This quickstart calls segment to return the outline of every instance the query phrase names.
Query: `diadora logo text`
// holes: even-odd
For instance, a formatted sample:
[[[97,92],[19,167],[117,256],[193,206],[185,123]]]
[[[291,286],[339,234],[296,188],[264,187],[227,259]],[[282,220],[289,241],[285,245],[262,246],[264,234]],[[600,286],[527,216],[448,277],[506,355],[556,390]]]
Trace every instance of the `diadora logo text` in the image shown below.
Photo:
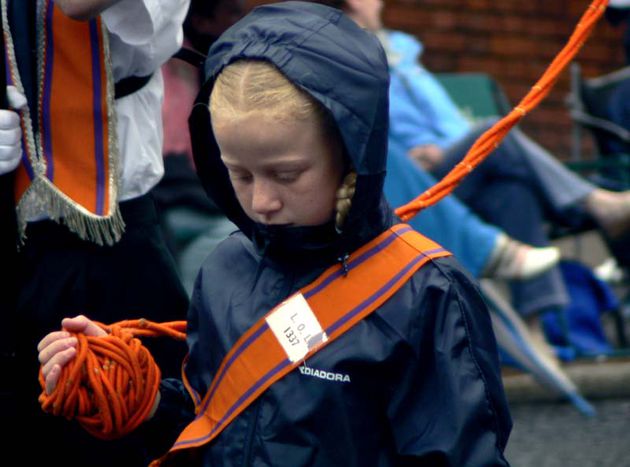
[[[341,382],[351,382],[350,375],[346,374],[331,372],[326,371],[312,368],[303,365],[299,367],[300,373],[307,376],[310,376],[330,381]]]

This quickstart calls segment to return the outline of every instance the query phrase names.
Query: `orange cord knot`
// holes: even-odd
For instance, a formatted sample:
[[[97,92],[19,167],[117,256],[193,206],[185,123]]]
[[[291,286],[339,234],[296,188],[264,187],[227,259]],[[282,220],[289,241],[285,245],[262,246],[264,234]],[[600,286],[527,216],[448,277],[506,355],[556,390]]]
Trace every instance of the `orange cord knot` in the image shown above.
[[[76,357],[63,368],[55,390],[50,395],[45,393],[45,381],[41,372],[39,378],[43,391],[38,399],[44,411],[70,419],[74,418],[92,435],[102,439],[115,439],[130,433],[147,418],[154,404],[160,381],[161,373],[151,354],[135,335],[148,336],[167,335],[179,340],[185,339],[185,321],[157,324],[142,319],[125,321],[108,326],[96,323],[110,334],[100,337],[87,336],[81,333],[72,333],[78,340]]]

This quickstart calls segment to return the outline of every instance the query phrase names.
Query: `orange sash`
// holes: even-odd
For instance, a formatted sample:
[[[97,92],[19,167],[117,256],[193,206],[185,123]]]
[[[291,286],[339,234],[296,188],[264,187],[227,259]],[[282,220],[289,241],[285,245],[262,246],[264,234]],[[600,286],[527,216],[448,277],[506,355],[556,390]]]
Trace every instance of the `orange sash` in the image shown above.
[[[151,465],[161,465],[177,452],[201,446],[213,440],[229,423],[270,386],[375,310],[394,294],[416,271],[430,260],[452,254],[406,225],[400,224],[388,230],[352,254],[347,263],[347,274],[339,264],[329,268],[320,277],[274,308],[243,334],[224,358],[205,397],[201,401],[193,388],[187,387],[195,401],[197,416],[184,430],[168,453]],[[308,328],[309,324],[303,319],[292,320],[292,316],[297,316],[306,309],[306,315],[310,310],[321,326],[321,335],[311,333],[307,336],[300,334],[300,327]],[[273,315],[285,313],[289,318],[279,329],[283,339],[275,337]],[[285,349],[288,342],[307,346],[304,354],[290,355]]]
[[[23,136],[23,161],[16,174],[16,199],[18,218],[22,235],[28,220],[45,216],[61,221],[82,238],[101,244],[113,244],[125,228],[117,206],[117,149],[113,100],[113,87],[107,36],[99,18],[86,22],[75,21],[64,15],[52,0],[38,0],[36,24],[37,42],[37,102],[31,102],[21,113]],[[7,47],[8,82],[24,93],[19,73],[5,3],[3,1],[2,16]]]

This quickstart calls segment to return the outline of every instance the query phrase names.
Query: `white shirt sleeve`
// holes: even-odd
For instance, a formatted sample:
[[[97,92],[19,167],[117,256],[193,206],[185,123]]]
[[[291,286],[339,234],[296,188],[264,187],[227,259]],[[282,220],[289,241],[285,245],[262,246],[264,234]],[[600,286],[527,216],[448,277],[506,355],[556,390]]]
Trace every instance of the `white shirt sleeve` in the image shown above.
[[[181,46],[183,38],[182,25],[189,6],[189,0],[123,0],[101,13],[103,22],[109,34],[113,76],[115,81],[132,76],[147,76],[153,74],[151,80],[140,90],[116,101],[118,146],[120,151],[119,172],[120,179],[119,192],[119,201],[124,201],[146,194],[157,184],[163,175],[162,132],[161,108],[163,99],[163,83],[160,68]]]
[[[189,0],[123,0],[102,12],[102,19],[109,33],[114,79],[118,80],[130,76],[147,76],[156,70],[178,50],[182,43],[183,37],[182,25],[189,6]]]

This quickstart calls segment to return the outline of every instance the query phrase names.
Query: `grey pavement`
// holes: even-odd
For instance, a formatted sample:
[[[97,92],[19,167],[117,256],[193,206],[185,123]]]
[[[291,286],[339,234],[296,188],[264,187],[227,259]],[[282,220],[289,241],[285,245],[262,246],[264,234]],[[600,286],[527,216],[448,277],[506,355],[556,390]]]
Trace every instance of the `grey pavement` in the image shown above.
[[[513,467],[630,467],[630,358],[614,358],[601,361],[579,361],[563,367],[566,372],[590,403],[595,407],[597,414],[591,418],[585,417],[571,404],[534,381],[529,375],[513,372],[504,374],[504,383],[510,405],[514,426],[506,452],[506,457]]]
[[[630,467],[630,398],[616,399],[591,400],[598,413],[596,417],[589,419],[578,413],[568,402],[520,402],[510,404],[514,426],[506,451],[506,456],[512,467]]]
[[[589,419],[579,413],[573,406],[539,385],[529,376],[516,373],[503,375],[514,423],[514,427],[506,451],[506,456],[512,467],[630,467],[630,357],[598,361],[589,360],[566,365],[564,369],[587,399],[597,409],[597,415]],[[568,239],[556,243],[561,249],[564,257],[578,259],[591,266],[599,265],[609,254],[596,234],[589,233],[578,238]],[[630,313],[626,313],[626,334],[630,336]]]

